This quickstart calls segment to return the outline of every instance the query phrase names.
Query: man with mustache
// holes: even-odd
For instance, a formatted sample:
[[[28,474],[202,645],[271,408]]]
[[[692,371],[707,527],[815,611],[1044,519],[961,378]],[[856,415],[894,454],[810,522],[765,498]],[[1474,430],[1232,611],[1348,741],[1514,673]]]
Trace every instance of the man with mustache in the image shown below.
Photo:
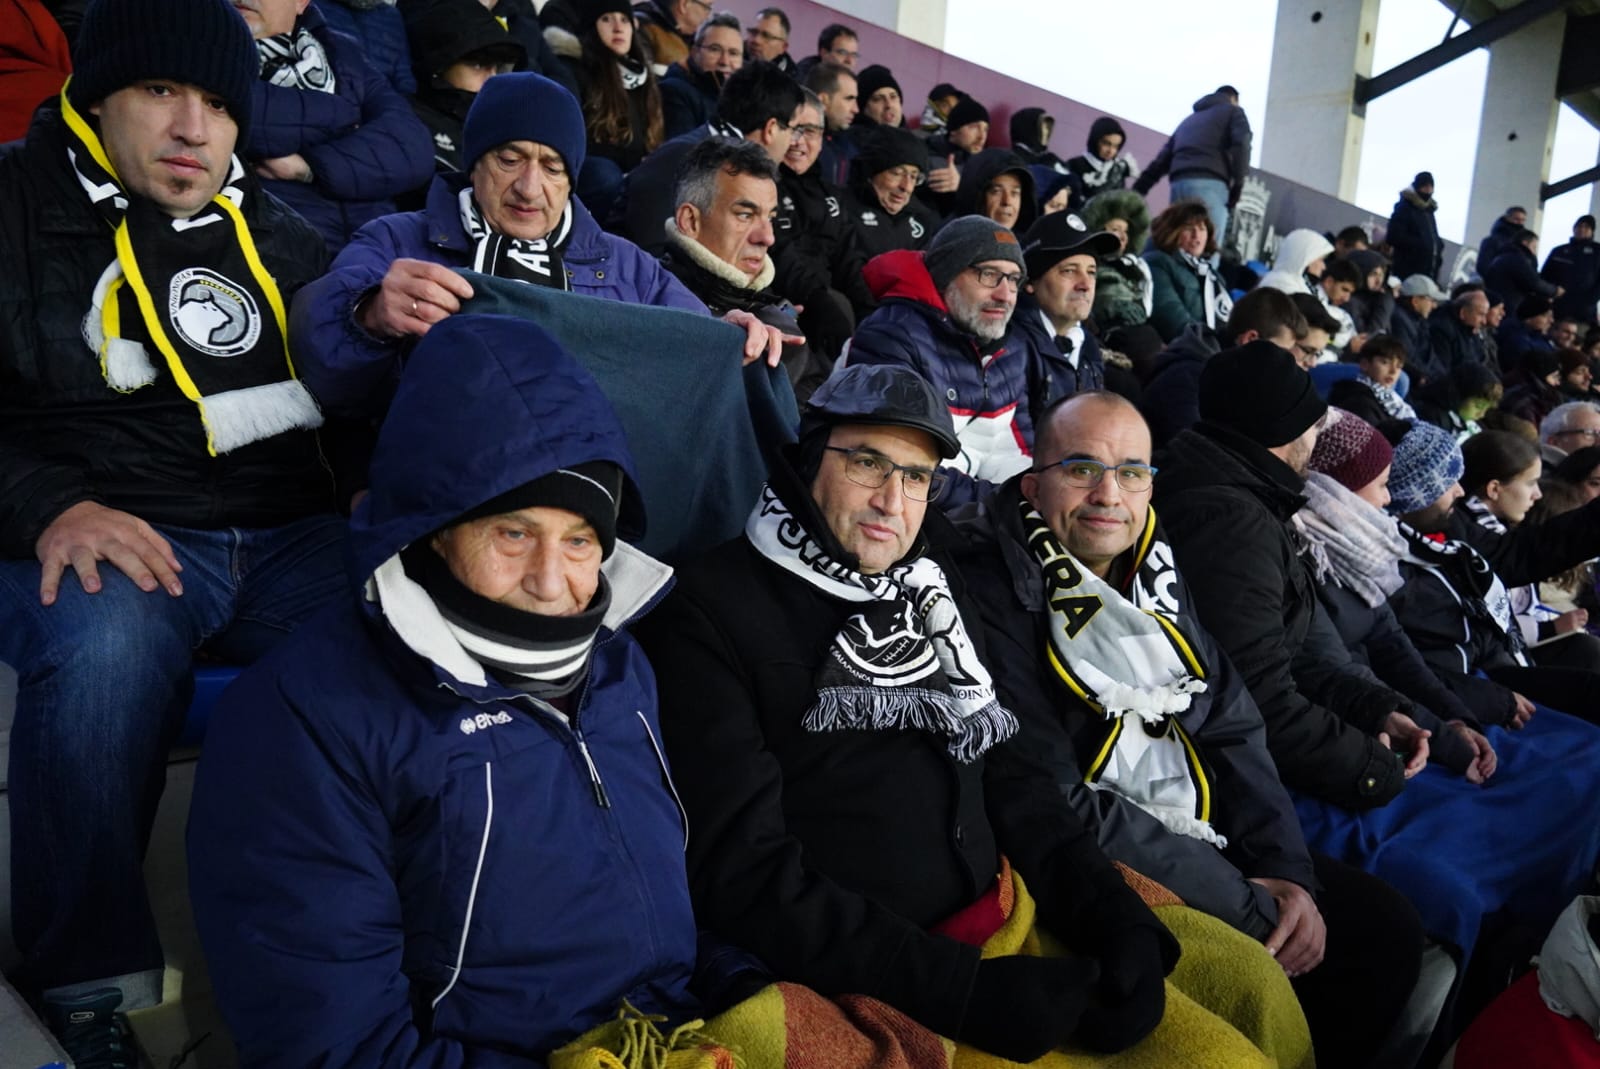
[[[1200,622],[1151,502],[1155,476],[1149,429],[1135,407],[1116,394],[1090,390],[1054,404],[1039,423],[1033,468],[1007,482],[959,525],[969,541],[956,560],[979,609],[985,645],[1004,702],[1020,719],[1022,744],[1053,767],[1063,794],[1109,856],[1169,886],[1187,902],[1262,943],[1290,977],[1306,1013],[1320,1063],[1332,1065],[1370,1065],[1416,982],[1423,937],[1414,909],[1380,881],[1326,856],[1311,854],[1269,754],[1261,717],[1241,678]]]
[[[1018,297],[1027,276],[1022,244],[1011,230],[982,216],[965,216],[944,225],[923,253],[904,251],[882,254],[867,263],[866,281],[882,305],[860,322],[846,357],[850,364],[900,364],[920,373],[947,401],[961,448],[945,465],[954,469],[944,505],[973,500],[977,481],[999,483],[1030,466],[1034,412],[1049,401],[1050,371],[1026,337],[1010,325]]]
[[[73,1056],[119,1051],[107,1064],[132,1064],[133,1052],[114,1010],[152,1005],[161,1000],[163,959],[141,867],[168,759],[190,697],[196,647],[237,663],[253,659],[339,591],[343,574],[335,489],[316,430],[323,417],[290,363],[282,310],[293,293],[325,267],[324,245],[315,230],[269,195],[234,153],[249,133],[258,56],[245,20],[224,0],[96,0],[85,12],[71,82],[37,112],[27,138],[0,156],[0,440],[0,657],[19,677],[9,772],[12,919],[22,962],[8,979],[41,1007]]]
[[[310,0],[232,0],[252,32],[260,59],[260,74],[253,87],[251,134],[240,148],[268,191],[291,206],[321,233],[334,256],[364,223],[395,210],[394,197],[425,185],[433,172],[431,135],[407,102],[362,55],[359,43],[330,29]]]

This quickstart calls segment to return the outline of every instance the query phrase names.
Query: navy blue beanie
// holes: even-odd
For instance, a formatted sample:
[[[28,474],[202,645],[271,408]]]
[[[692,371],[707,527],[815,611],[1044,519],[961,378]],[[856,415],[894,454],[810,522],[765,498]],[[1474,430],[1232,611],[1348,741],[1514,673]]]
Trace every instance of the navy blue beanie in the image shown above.
[[[529,141],[552,147],[564,160],[569,177],[574,184],[585,160],[586,130],[581,108],[575,97],[561,85],[535,72],[501,73],[485,82],[469,109],[463,128],[463,166],[468,172],[482,155],[507,142]]]
[[[221,97],[238,127],[237,146],[241,151],[247,140],[253,89],[260,68],[252,32],[229,0],[91,0],[84,14],[73,51],[73,73],[68,96],[81,113],[121,89],[141,80],[161,79],[197,86]]]

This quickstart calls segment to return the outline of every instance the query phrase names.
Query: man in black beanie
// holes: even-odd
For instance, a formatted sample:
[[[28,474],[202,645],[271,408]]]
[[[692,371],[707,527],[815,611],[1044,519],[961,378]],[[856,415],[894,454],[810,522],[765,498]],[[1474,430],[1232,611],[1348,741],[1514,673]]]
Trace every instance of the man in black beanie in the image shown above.
[[[1268,744],[1286,787],[1353,810],[1380,806],[1400,792],[1408,772],[1400,752],[1410,753],[1416,726],[1397,714],[1398,698],[1387,690],[1345,679],[1338,669],[1337,635],[1326,632],[1292,518],[1304,503],[1305,473],[1328,407],[1291,354],[1271,342],[1259,340],[1212,356],[1199,380],[1199,424],[1174,436],[1165,453],[1156,491],[1180,568],[1192,590],[1198,616],[1240,671],[1266,722]],[[1387,745],[1355,724],[1383,721],[1394,718]]]
[[[1393,211],[1384,237],[1393,249],[1392,270],[1395,275],[1404,279],[1419,273],[1436,281],[1442,264],[1443,244],[1438,232],[1437,217],[1437,204],[1433,197],[1434,179],[1431,173],[1425,171],[1417,173],[1411,185],[1402,190]]]
[[[299,217],[266,194],[234,153],[248,128],[258,56],[245,22],[226,0],[95,0],[81,25],[73,77],[60,97],[41,106],[27,138],[0,156],[0,382],[0,661],[17,670],[19,683],[10,757],[13,923],[22,962],[10,980],[42,1008],[71,1053],[123,1043],[111,1011],[160,1001],[163,961],[140,868],[167,760],[191,693],[193,651],[201,646],[234,663],[253,659],[339,589],[343,525],[333,514],[337,497],[316,431],[323,418],[288,357],[283,317],[289,297],[324,268],[323,243]]]

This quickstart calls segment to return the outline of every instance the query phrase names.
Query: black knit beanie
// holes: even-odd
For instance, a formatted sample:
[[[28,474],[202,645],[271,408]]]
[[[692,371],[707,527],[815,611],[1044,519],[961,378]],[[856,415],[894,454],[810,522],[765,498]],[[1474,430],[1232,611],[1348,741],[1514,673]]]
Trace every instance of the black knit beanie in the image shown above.
[[[91,0],[83,17],[73,55],[74,72],[68,93],[75,108],[82,112],[119,90],[144,79],[165,79],[197,86],[221,97],[238,128],[237,144],[241,149],[247,141],[253,89],[260,65],[253,37],[244,20],[228,0]]]
[[[603,549],[603,558],[609,558],[615,546],[623,480],[622,469],[608,461],[593,461],[562,468],[506,492],[464,513],[455,523],[537,507],[564,509],[583,517],[594,529]]]
[[[970,97],[966,97],[959,101],[951,110],[947,117],[946,126],[948,130],[953,131],[965,125],[979,121],[988,122],[990,117],[988,111],[981,103]]]
[[[1263,339],[1212,355],[1200,374],[1198,398],[1200,417],[1209,423],[1234,431],[1270,449],[1293,441],[1315,424],[1327,410],[1326,402],[1319,396],[1311,379],[1289,352]]]
[[[889,68],[880,64],[873,64],[856,73],[858,100],[861,106],[870,100],[873,94],[884,88],[893,88],[903,99],[904,95],[899,84]]]

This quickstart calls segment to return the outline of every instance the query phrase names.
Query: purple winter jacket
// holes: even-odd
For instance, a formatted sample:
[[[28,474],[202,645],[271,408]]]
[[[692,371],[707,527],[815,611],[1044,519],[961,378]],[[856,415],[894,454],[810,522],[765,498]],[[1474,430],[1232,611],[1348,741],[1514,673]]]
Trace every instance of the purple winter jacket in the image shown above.
[[[412,258],[460,269],[470,266],[473,249],[460,221],[457,196],[469,178],[462,173],[435,177],[424,211],[392,214],[375,219],[357,232],[323,277],[305,286],[293,301],[289,318],[291,350],[299,376],[327,411],[364,418],[382,414],[397,381],[403,361],[415,338],[382,338],[366,332],[353,317],[356,306],[380,284],[390,265],[398,258]],[[601,298],[708,313],[704,304],[648,254],[626,240],[602,231],[586,208],[574,196],[572,233],[562,257],[571,291]]]

